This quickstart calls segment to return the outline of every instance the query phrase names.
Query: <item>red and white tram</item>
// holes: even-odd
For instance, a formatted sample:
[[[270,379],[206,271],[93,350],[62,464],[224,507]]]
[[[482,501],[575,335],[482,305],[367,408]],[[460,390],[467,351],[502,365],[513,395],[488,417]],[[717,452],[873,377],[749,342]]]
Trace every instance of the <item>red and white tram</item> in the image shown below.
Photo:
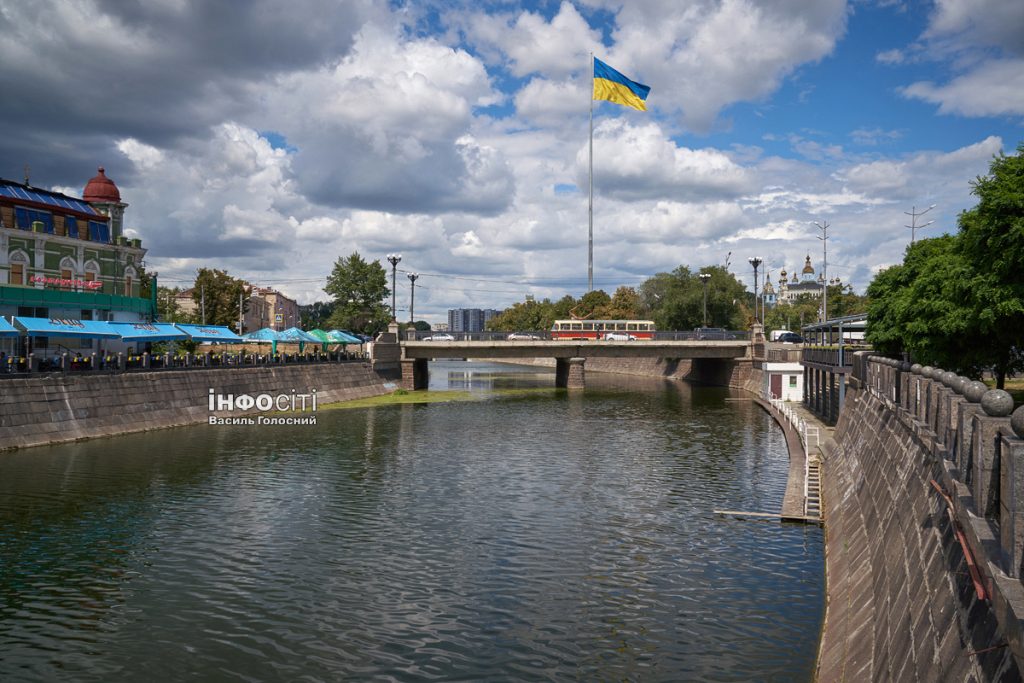
[[[656,330],[654,322],[649,320],[555,320],[551,330],[551,339],[556,340],[562,339],[577,340],[648,340],[653,339]]]

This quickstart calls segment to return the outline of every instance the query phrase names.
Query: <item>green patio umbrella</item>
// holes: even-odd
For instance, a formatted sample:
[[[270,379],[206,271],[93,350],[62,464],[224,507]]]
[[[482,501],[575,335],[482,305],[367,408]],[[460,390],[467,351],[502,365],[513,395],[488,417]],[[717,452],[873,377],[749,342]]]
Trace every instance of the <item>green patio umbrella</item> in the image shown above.
[[[331,341],[329,333],[323,330],[318,328],[307,332],[309,334],[317,338],[322,341],[322,351],[327,351],[327,346]]]

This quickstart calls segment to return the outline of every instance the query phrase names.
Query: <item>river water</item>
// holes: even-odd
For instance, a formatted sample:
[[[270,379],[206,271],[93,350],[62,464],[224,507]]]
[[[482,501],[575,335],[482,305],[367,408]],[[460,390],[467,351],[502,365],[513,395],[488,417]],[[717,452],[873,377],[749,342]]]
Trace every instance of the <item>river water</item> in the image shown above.
[[[824,604],[823,535],[818,527],[736,520],[715,515],[714,509],[778,511],[784,493],[787,459],[784,435],[761,408],[729,390],[589,373],[584,393],[555,390],[552,373],[487,363],[433,362],[430,390],[470,389],[479,401],[319,411],[317,426],[197,426],[0,454],[0,680],[357,681],[811,681]]]

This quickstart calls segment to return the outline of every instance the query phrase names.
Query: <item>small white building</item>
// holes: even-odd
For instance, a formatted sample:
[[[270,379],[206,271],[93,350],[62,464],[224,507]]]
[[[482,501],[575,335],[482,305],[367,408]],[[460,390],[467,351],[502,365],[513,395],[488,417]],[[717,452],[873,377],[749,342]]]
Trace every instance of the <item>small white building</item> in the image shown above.
[[[764,384],[763,389],[765,395],[775,399],[792,402],[802,402],[804,394],[804,369],[799,360],[799,349],[769,349],[767,353],[768,358],[763,365]]]

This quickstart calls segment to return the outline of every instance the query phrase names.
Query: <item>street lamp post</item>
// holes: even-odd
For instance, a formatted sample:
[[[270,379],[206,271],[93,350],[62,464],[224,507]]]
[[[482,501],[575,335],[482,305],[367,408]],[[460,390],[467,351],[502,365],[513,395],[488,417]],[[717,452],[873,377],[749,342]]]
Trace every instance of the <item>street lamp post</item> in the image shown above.
[[[755,324],[760,322],[758,318],[757,302],[758,280],[758,269],[762,262],[763,264],[763,259],[759,257],[751,257],[747,259],[753,268],[754,272],[754,320]]]
[[[937,206],[934,204],[921,212],[916,212],[916,206],[912,208],[912,212],[903,212],[907,215],[911,216],[912,220],[911,225],[904,226],[912,230],[912,245],[915,241],[916,229],[920,229],[928,226],[934,223],[933,219],[922,225],[917,225],[916,222],[917,217],[922,216]]]
[[[411,283],[410,317],[410,323],[415,329],[414,310],[415,288],[415,281],[419,278],[419,273],[409,273],[408,277]]]
[[[392,318],[393,322],[397,322],[396,295],[396,273],[398,263],[402,260],[402,256],[399,254],[388,254],[386,258],[388,262],[392,265]]]
[[[708,283],[711,277],[711,274],[706,272],[698,274],[703,286],[703,326],[706,328],[708,324],[707,319],[707,293]]]

